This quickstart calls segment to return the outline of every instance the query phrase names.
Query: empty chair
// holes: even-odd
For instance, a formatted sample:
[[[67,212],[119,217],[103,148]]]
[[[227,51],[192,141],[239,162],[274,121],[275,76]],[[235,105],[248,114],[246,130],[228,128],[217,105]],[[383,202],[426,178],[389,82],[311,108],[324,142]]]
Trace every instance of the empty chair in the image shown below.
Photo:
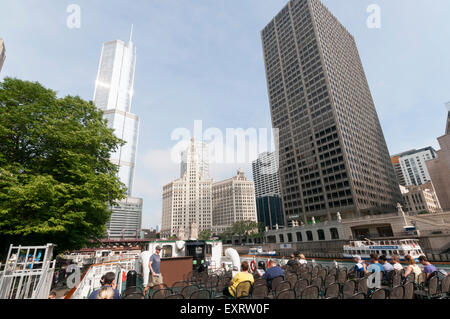
[[[255,279],[254,283],[255,287],[257,285],[263,285],[267,286],[267,281],[265,279],[261,278],[256,278],[258,279]]]
[[[450,291],[450,276],[446,276],[441,282],[441,297],[447,297],[449,295]]]
[[[414,283],[410,282],[403,284],[404,292],[404,299],[414,299]]]
[[[323,269],[320,269],[318,276],[318,277],[322,278],[323,281],[325,281],[327,277],[328,272],[326,268],[321,268]]]
[[[427,282],[427,277],[425,273],[423,272],[417,277],[416,282],[416,284],[418,289],[422,289],[422,291],[425,287]]]
[[[340,284],[344,284],[347,279],[347,272],[345,268],[340,270],[339,271],[337,274],[336,278],[336,282]]]
[[[401,272],[398,271],[394,271],[394,272],[391,285],[394,287],[401,285],[402,281],[402,277]]]
[[[349,299],[365,299],[365,294],[361,292],[360,292],[358,293],[357,293],[350,297]]]
[[[331,275],[336,276],[337,272],[337,268],[331,268],[329,271],[329,275]]]
[[[346,281],[343,285],[342,292],[344,300],[345,299],[349,299],[353,296],[354,296],[356,288],[356,282],[353,280],[348,280],[350,281]]]
[[[329,287],[328,286],[335,283],[336,281],[336,280],[335,276],[331,275],[328,275],[325,280],[325,287]]]
[[[433,298],[438,296],[438,290],[439,278],[436,276],[432,276],[428,281],[427,287],[423,290],[415,291],[415,295],[420,298]]]
[[[404,298],[405,290],[403,286],[398,286],[391,289],[389,295],[389,299],[402,299]]]
[[[277,286],[282,282],[284,281],[284,277],[283,276],[279,276],[279,277],[274,278],[271,283],[271,288],[272,290],[276,290]]]
[[[361,278],[357,283],[357,292],[363,292],[366,296],[368,292],[367,279],[368,278]]]
[[[307,288],[309,285],[308,281],[305,279],[301,279],[295,284],[294,289],[295,292],[297,296],[301,296],[301,294],[305,288]]]
[[[172,294],[172,290],[169,288],[162,288],[164,289],[159,289],[153,292],[151,296],[151,299],[166,299],[164,298]]]
[[[191,284],[187,281],[178,281],[173,284],[171,288],[174,293],[180,293],[183,288],[190,285]]]
[[[190,285],[185,287],[181,290],[181,293],[185,299],[189,299],[190,297],[194,292],[199,290],[198,286],[194,285]]]
[[[338,283],[334,283],[327,287],[325,291],[325,299],[335,299],[339,298],[340,291],[340,287]]]
[[[306,273],[301,277],[304,279],[308,280],[308,282],[311,282],[312,278],[312,274],[310,273]]]
[[[276,295],[276,299],[289,299],[291,300],[296,299],[296,295],[294,290],[292,289],[287,289],[280,292]]]
[[[275,295],[284,290],[291,289],[291,285],[290,282],[286,281],[283,281],[279,283],[274,290],[273,289]]]
[[[301,299],[319,299],[319,288],[315,286],[309,286],[304,289],[301,294]]]
[[[184,299],[184,296],[180,294],[172,294],[174,295],[170,295],[165,298],[166,299]]]
[[[269,293],[269,291],[267,285],[259,284],[258,285],[254,285],[252,292],[252,299],[265,299],[268,297]]]
[[[378,289],[374,291],[370,297],[370,299],[386,299],[386,291],[383,289]]]
[[[312,286],[317,286],[319,289],[320,290],[322,289],[323,283],[322,278],[318,277],[314,279],[313,279],[311,283]]]
[[[211,299],[211,295],[210,291],[203,289],[202,290],[198,290],[193,292],[190,297],[189,299],[197,299],[206,300]]]
[[[289,273],[287,276],[287,281],[289,281],[291,285],[291,287],[295,287],[294,286],[298,279],[296,274],[294,273]]]

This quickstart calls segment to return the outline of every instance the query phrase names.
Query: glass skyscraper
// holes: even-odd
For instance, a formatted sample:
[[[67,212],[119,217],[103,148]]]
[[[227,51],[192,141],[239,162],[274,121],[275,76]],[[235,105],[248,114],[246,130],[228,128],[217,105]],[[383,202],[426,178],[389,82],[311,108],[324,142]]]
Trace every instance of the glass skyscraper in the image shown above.
[[[135,168],[139,127],[139,117],[131,112],[131,106],[133,95],[134,78],[136,59],[136,48],[130,37],[128,44],[119,40],[112,41],[104,43],[103,46],[94,94],[94,104],[100,109],[104,111],[104,116],[108,121],[108,126],[114,129],[116,136],[125,141],[127,143],[119,148],[116,152],[111,155],[111,161],[120,166],[119,175],[120,179],[126,186],[128,190],[127,195],[132,196]]]
[[[110,161],[119,166],[119,178],[127,186],[127,199],[120,202],[112,210],[111,220],[107,225],[109,238],[126,237],[135,237],[141,227],[141,223],[143,200],[132,197],[136,162],[137,146],[139,131],[139,117],[131,112],[134,82],[136,58],[136,48],[130,35],[130,41],[126,43],[120,40],[110,41],[103,44],[94,94],[94,104],[104,112],[104,117],[108,122],[108,127],[114,129],[115,136],[127,142],[111,155]]]

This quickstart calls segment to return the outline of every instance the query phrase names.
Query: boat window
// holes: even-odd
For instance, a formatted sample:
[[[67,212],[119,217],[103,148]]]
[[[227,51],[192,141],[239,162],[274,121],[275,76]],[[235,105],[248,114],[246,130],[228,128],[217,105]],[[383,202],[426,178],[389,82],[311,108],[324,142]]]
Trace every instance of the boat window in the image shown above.
[[[405,254],[403,250],[401,250],[400,252],[399,250],[399,255],[402,256],[406,255]]]
[[[387,251],[386,250],[382,250],[382,255],[386,255],[387,253]]]
[[[312,231],[308,231],[306,232],[308,241],[313,241],[313,236]]]
[[[320,229],[317,231],[319,240],[323,240],[321,241],[325,240],[325,234],[323,230],[321,229]]]
[[[172,256],[172,246],[170,245],[165,245],[164,247],[163,245],[162,252],[162,258],[171,258]]]
[[[210,257],[212,254],[212,246],[211,244],[207,244],[206,246],[206,250],[205,252],[206,256]]]

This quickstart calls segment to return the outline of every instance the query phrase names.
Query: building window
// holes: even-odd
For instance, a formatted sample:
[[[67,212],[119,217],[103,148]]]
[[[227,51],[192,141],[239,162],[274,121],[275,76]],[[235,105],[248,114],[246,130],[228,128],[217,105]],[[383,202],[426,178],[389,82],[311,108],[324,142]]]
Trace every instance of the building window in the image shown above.
[[[339,233],[337,228],[331,228],[330,230],[331,238],[332,240],[337,239],[339,239]]]
[[[279,235],[280,243],[284,243],[284,235],[282,234]]]
[[[309,241],[313,241],[313,235],[312,231],[308,231],[306,232],[307,236],[307,240]]]
[[[172,256],[172,246],[168,245],[164,245],[166,246],[163,246],[162,252],[162,256],[160,257],[165,258],[171,258]]]
[[[296,233],[297,239],[298,242],[302,242],[303,241],[302,238],[302,233],[300,232],[298,232]]]
[[[293,237],[291,233],[289,233],[287,234],[288,238],[288,242],[291,242],[289,243],[293,242]]]
[[[323,230],[321,229],[317,231],[319,240],[323,240],[321,241],[325,240],[325,234]]]

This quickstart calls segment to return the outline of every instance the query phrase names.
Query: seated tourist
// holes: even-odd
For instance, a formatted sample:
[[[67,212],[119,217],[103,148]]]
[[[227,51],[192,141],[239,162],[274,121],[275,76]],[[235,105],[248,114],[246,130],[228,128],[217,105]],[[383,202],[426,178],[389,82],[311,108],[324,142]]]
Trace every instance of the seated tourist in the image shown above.
[[[298,255],[299,259],[299,263],[300,265],[307,264],[307,261],[304,255],[302,254],[300,254]]]
[[[394,270],[394,269],[393,265],[390,264],[387,260],[387,259],[386,255],[382,255],[379,257],[379,261],[383,268],[385,273],[387,273]]]
[[[249,273],[249,264],[247,261],[243,261],[241,265],[241,272],[237,273],[233,278],[229,285],[229,287],[225,287],[223,293],[226,296],[235,298],[236,296],[236,291],[239,284],[246,281],[250,281],[253,286],[254,280],[254,279],[253,275]]]
[[[274,260],[270,260],[268,268],[264,275],[261,278],[265,279],[267,281],[267,285],[269,289],[272,289],[272,280],[278,277],[283,277],[284,280],[285,276],[285,273],[283,269],[279,266],[277,264]]]
[[[298,263],[296,259],[294,254],[292,254],[291,253],[290,258],[287,263],[287,265],[291,267],[296,267],[294,266],[298,265]]]
[[[89,297],[89,299],[98,299],[97,297],[102,288],[110,287],[113,290],[114,294],[113,299],[121,299],[120,293],[119,292],[116,288],[116,284],[115,279],[116,275],[112,272],[109,272],[102,276],[102,277],[100,281],[102,285],[100,289],[93,291]]]
[[[400,272],[403,270],[403,267],[400,263],[400,259],[398,255],[393,255],[391,258],[391,260],[393,267],[395,271]]]
[[[366,269],[366,265],[362,262],[362,258],[358,255],[354,255],[356,256],[353,256],[353,259],[355,263],[354,269],[356,274],[357,279],[358,278],[363,278],[367,270]]]
[[[101,288],[98,292],[96,299],[118,299],[113,297],[115,297],[115,291],[112,287],[108,286],[104,286],[106,287]]]
[[[424,271],[427,277],[427,281],[433,273],[438,271],[436,267],[429,262],[425,256],[420,256],[418,259],[420,263],[424,266]]]
[[[418,283],[419,281],[419,276],[422,272],[421,268],[417,265],[414,259],[410,255],[406,255],[405,258],[408,264],[408,265],[405,269],[405,274],[404,272],[403,276],[405,280],[411,273],[414,273],[415,275],[415,283]]]

